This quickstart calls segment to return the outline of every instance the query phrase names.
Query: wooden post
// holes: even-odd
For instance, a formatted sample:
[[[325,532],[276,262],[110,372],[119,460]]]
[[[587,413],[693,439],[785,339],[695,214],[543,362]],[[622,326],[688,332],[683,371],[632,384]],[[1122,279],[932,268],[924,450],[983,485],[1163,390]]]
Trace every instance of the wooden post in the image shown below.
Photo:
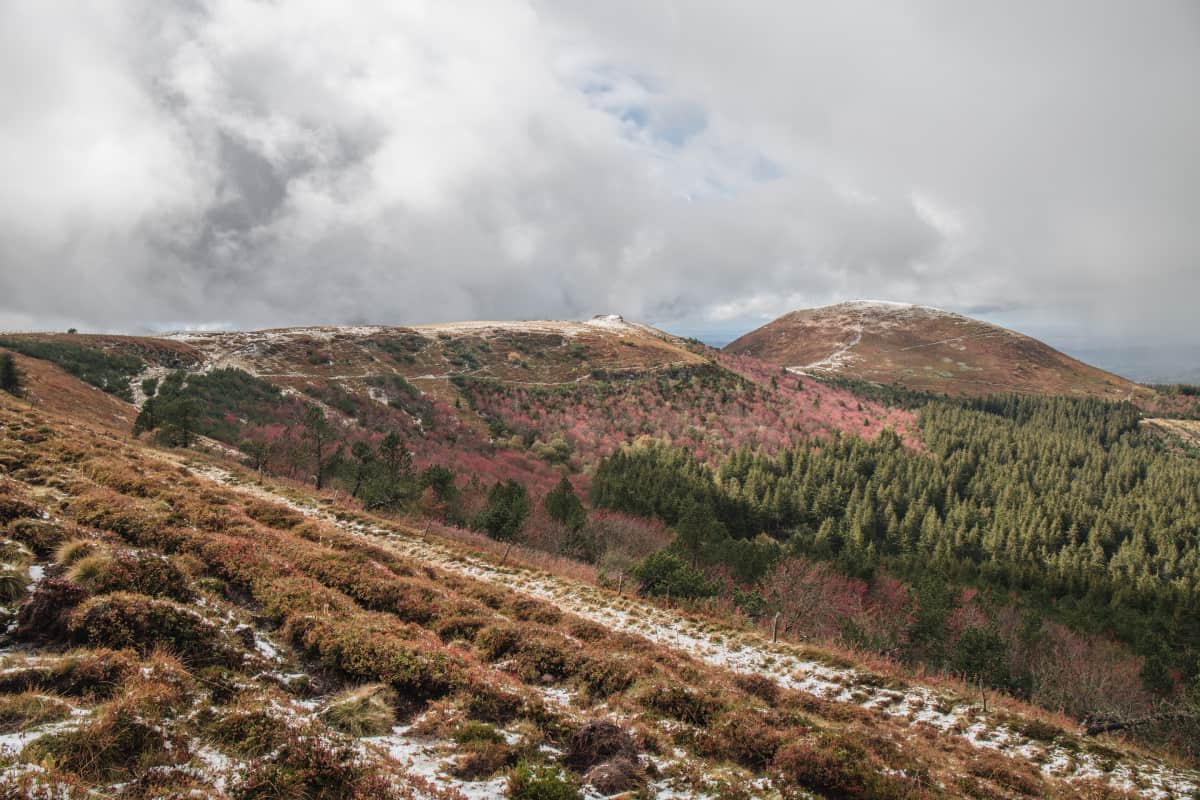
[[[623,572],[618,572],[618,580],[617,593],[619,597],[622,594],[623,582]]]
[[[507,544],[500,563],[502,567],[507,559],[510,551],[514,543],[510,540]]]
[[[772,642],[774,643],[778,641],[778,627],[780,619],[780,612],[776,612],[774,616],[772,628]]]
[[[979,679],[979,685],[981,693],[982,711],[986,713],[987,711],[987,704],[986,691],[984,682],[982,674]]]

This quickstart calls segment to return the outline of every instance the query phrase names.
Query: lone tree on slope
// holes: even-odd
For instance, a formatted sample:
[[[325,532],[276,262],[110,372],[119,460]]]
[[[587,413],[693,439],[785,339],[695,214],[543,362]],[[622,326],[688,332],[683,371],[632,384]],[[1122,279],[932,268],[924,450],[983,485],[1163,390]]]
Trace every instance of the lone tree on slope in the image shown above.
[[[19,397],[24,391],[24,379],[11,353],[0,353],[0,390]]]

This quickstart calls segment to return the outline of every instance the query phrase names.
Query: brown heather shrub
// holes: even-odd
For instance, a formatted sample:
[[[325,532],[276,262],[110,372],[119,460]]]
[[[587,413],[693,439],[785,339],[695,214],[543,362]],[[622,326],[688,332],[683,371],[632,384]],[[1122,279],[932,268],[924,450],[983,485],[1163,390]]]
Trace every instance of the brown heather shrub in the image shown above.
[[[525,636],[521,630],[514,625],[502,622],[488,627],[479,632],[475,639],[475,644],[481,658],[486,661],[496,661],[514,652]]]
[[[518,619],[548,625],[557,625],[563,618],[562,612],[548,603],[525,595],[517,595],[510,598],[504,605],[504,610],[510,615]]]
[[[654,686],[642,693],[639,700],[646,709],[657,714],[697,726],[707,726],[717,714],[723,710],[723,703],[719,695],[712,692],[705,692],[685,685],[674,684]]]
[[[459,704],[466,715],[471,719],[498,724],[506,724],[526,713],[527,704],[526,699],[516,688],[503,686],[491,675],[472,675],[458,694]]]
[[[291,724],[286,715],[279,710],[283,698],[267,693],[253,691],[238,695],[232,703],[214,711],[212,719],[204,724],[203,729],[208,739],[227,753],[247,758],[256,758],[278,749],[288,740]]]
[[[584,660],[577,647],[560,637],[543,636],[520,641],[511,657],[511,669],[526,682],[531,683],[563,680],[574,675]]]
[[[771,763],[779,749],[786,743],[809,733],[809,728],[789,727],[785,721],[768,711],[741,707],[725,714],[696,737],[696,748],[698,752],[709,757],[731,761],[752,770],[761,771]]]
[[[571,618],[564,629],[571,636],[588,643],[597,643],[609,639],[611,634],[609,629],[591,621],[577,618]]]
[[[84,586],[93,594],[105,594],[118,591],[122,591],[186,602],[194,596],[188,576],[168,557],[145,551],[136,551],[123,548],[99,552],[81,558],[72,565],[66,576],[71,582]]]
[[[770,705],[777,703],[779,699],[781,691],[780,687],[776,681],[764,675],[757,673],[734,673],[733,683],[740,689],[748,694],[758,698]]]
[[[190,552],[202,559],[219,577],[241,590],[254,592],[265,603],[271,596],[270,584],[277,579],[274,577],[285,571],[275,557],[264,551],[262,544],[251,539],[245,539],[219,534],[210,534],[191,544]],[[264,582],[268,585],[256,588],[256,584]],[[316,581],[310,581],[310,585],[321,586]]]
[[[127,541],[140,546],[155,546],[159,543],[156,535],[160,529],[167,527],[168,515],[159,509],[151,509],[111,490],[97,489],[71,499],[68,506],[76,521],[100,529],[111,531]],[[164,537],[163,544],[169,543],[171,537]]]
[[[36,663],[23,665],[19,662],[10,665],[0,673],[0,693],[15,693],[33,691],[83,698],[87,700],[108,698],[122,685],[125,679],[137,669],[140,661],[132,652],[98,649],[71,651],[61,656],[39,659]]]
[[[573,676],[591,701],[602,700],[624,691],[632,686],[636,679],[638,673],[633,663],[627,660],[611,656],[588,656],[582,659]]]
[[[884,765],[872,751],[849,734],[822,734],[785,743],[777,752],[771,765],[773,775],[785,798],[806,797],[814,791],[824,796],[843,798],[877,798],[881,800],[897,800],[930,796],[929,791],[923,790],[907,777],[883,773]]]
[[[1026,762],[1008,757],[986,748],[977,748],[969,757],[966,769],[971,776],[981,778],[1007,790],[1029,797],[1044,797],[1045,783],[1041,776]]]
[[[187,663],[194,666],[217,664],[238,665],[242,663],[242,654],[232,640],[225,636],[219,627],[186,606],[167,600],[160,600],[139,594],[119,592],[90,598],[73,612],[68,623],[69,633],[76,641],[118,648],[132,648],[146,654],[158,647],[165,647],[177,653]]]
[[[359,750],[350,743],[332,739],[309,726],[304,729],[289,731],[285,741],[267,757],[255,760],[241,782],[229,792],[234,800],[399,800],[404,796],[379,770],[361,757]]]
[[[434,626],[434,630],[444,642],[450,642],[459,640],[474,642],[479,632],[493,622],[493,618],[478,616],[453,616],[438,621]]]
[[[574,731],[569,738],[563,762],[581,774],[592,767],[617,757],[629,758],[636,762],[638,754],[631,734],[614,721],[605,719],[595,719],[585,723]]]
[[[645,784],[646,778],[645,771],[636,759],[623,756],[619,756],[593,767],[584,774],[584,782],[590,785],[606,796],[636,790]]]
[[[60,525],[41,519],[21,518],[9,522],[7,528],[7,536],[25,545],[40,559],[48,559],[62,542],[69,537],[68,531]]]
[[[61,641],[67,639],[69,616],[87,596],[87,590],[63,578],[48,577],[40,581],[32,593],[25,601],[18,612],[15,637],[23,641]]]
[[[482,582],[466,581],[459,591],[477,600],[487,607],[493,610],[500,610],[510,598],[509,592]]]
[[[320,658],[322,663],[355,680],[384,682],[396,689],[404,700],[422,701],[446,696],[463,683],[468,668],[460,658],[450,653],[434,638],[420,635],[421,631],[386,615],[363,612],[351,618],[307,614],[289,616],[285,623],[285,630],[295,645]]]
[[[276,622],[282,622],[292,615],[308,613],[315,614],[330,613],[341,616],[349,616],[361,612],[351,600],[341,593],[326,587],[317,581],[307,577],[296,576],[264,580],[255,587],[254,595],[264,604],[264,612]]]
[[[21,517],[32,518],[39,517],[41,512],[40,508],[27,500],[8,494],[0,494],[0,524],[6,524]]]
[[[266,526],[282,530],[290,530],[305,522],[307,518],[301,513],[281,504],[254,499],[242,502],[242,509],[249,517]]]
[[[192,798],[214,798],[222,796],[214,787],[212,783],[196,776],[194,771],[182,765],[181,767],[160,767],[139,774],[131,781],[122,784],[116,800],[192,800]]]

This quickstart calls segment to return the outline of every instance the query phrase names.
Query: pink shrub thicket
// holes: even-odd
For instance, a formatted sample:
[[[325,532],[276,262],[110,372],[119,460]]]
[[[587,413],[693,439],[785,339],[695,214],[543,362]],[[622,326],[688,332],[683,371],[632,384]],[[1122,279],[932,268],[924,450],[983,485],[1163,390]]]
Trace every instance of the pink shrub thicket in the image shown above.
[[[638,437],[652,437],[691,451],[697,458],[715,465],[732,450],[746,446],[772,453],[811,438],[824,438],[839,430],[872,439],[886,427],[896,431],[911,441],[916,419],[911,412],[886,408],[807,378],[783,372],[748,357],[718,357],[725,370],[704,374],[650,377],[615,383],[586,383],[560,389],[518,388],[479,383],[468,388],[474,407],[484,418],[501,421],[518,435],[544,440],[561,435],[572,448],[574,467],[587,468]]]
[[[915,611],[909,585],[889,575],[880,573],[870,582],[840,574],[828,564],[794,556],[783,561],[767,577],[763,586],[763,594],[780,612],[784,632],[797,638],[830,641],[837,639],[850,623],[864,635],[893,649],[901,646]]]

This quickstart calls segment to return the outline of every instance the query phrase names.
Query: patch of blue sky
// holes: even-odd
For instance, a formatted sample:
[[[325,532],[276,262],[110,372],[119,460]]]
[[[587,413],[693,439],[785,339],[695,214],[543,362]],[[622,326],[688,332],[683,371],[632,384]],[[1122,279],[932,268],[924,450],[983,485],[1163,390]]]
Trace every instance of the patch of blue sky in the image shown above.
[[[646,149],[652,158],[669,162],[684,158],[691,166],[682,168],[687,188],[679,194],[689,201],[707,196],[730,196],[747,184],[764,183],[784,177],[785,173],[779,163],[748,143],[734,144],[714,137],[709,114],[701,105],[673,95],[652,77],[605,64],[594,65],[574,82],[593,107],[619,120],[623,138]]]

